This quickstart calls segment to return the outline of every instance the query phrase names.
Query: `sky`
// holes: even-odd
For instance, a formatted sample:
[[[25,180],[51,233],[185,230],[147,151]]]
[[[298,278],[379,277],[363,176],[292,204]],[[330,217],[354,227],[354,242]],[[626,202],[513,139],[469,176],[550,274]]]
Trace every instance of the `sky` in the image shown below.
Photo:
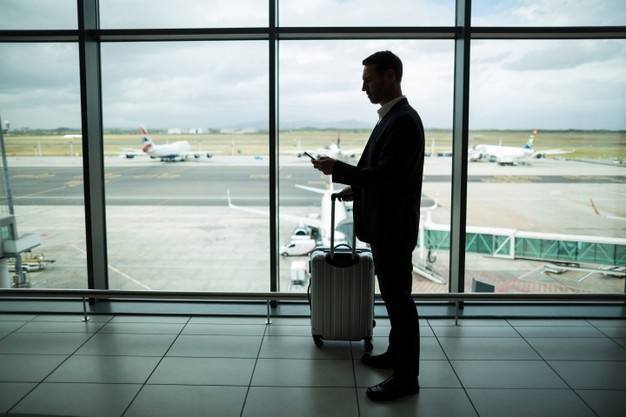
[[[266,128],[268,117],[268,45],[267,41],[219,42],[177,42],[104,43],[101,50],[104,128],[133,128],[142,125],[157,128]],[[470,129],[593,129],[626,130],[626,39],[586,40],[476,40],[471,44]],[[404,62],[403,92],[421,115],[426,128],[452,128],[454,43],[449,40],[387,40],[309,41],[284,40],[279,42],[279,120],[281,127],[350,125],[365,128],[375,123],[377,106],[371,104],[361,90],[362,60],[374,51],[392,49]],[[69,43],[0,43],[0,117],[13,128],[80,128],[80,99],[77,45]],[[454,22],[454,0],[285,0],[280,2],[278,21],[280,26],[452,26]],[[262,27],[267,24],[269,7],[262,0],[100,0],[102,28],[206,27]],[[474,26],[525,26],[626,25],[626,3],[622,0],[472,0]],[[76,29],[75,0],[1,0],[0,5],[0,29]]]

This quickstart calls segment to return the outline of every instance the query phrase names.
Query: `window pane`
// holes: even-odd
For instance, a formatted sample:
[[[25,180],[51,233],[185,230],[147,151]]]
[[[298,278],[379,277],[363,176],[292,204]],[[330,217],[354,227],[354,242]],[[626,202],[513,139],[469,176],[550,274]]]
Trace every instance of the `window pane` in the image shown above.
[[[626,44],[623,40],[591,40],[587,41],[482,41],[473,43],[472,58],[470,160],[468,192],[468,230],[466,280],[475,277],[495,285],[495,291],[548,292],[624,292],[624,281],[603,273],[606,268],[623,267],[626,254],[624,234],[623,187],[625,179],[622,165],[626,155],[625,119],[626,99],[623,77],[626,61],[621,52]],[[601,212],[614,217],[595,215],[592,200]]]
[[[0,88],[3,105],[2,119],[7,162],[2,171],[2,188],[0,204],[0,215],[3,219],[2,239],[16,240],[8,236],[7,220],[15,212],[16,237],[26,245],[17,250],[30,251],[21,255],[25,276],[14,279],[15,272],[11,272],[11,285],[28,286],[43,288],[86,288],[85,231],[82,160],[78,51],[77,45],[47,43],[43,44],[0,44],[0,55],[3,56],[0,83]],[[10,270],[14,270],[15,255],[9,256]]]
[[[243,42],[159,43],[105,44],[102,48],[105,139],[106,169],[107,226],[111,288],[228,291],[268,291],[269,285],[268,159],[254,157],[268,154],[267,117],[268,113],[268,51],[265,43]],[[228,192],[235,205],[262,211],[264,216],[228,207]],[[148,134],[139,134],[139,125],[145,125]],[[154,141],[149,149],[146,137]],[[160,155],[163,146],[171,148]],[[188,148],[178,142],[188,141]]]
[[[311,0],[307,1],[293,0],[279,0],[279,22],[281,26],[335,26],[339,27],[362,26],[390,27],[411,26],[449,26],[454,25],[455,9],[455,0],[395,0],[391,2],[384,2],[373,0],[361,0],[357,1],[343,0]]]
[[[268,25],[269,7],[267,1],[247,0],[215,0],[211,1],[199,0],[160,0],[156,6],[154,0],[100,0],[100,23],[102,28],[213,28],[236,27],[259,27]]]
[[[0,29],[18,29],[22,30],[31,29],[75,29],[78,27],[77,18],[77,4],[75,0],[57,0],[53,1],[45,0],[3,0],[0,4]]]
[[[280,130],[281,172],[280,182],[281,198],[281,214],[298,214],[302,220],[285,218],[281,223],[280,243],[286,245],[302,240],[293,232],[298,223],[308,223],[313,226],[318,222],[326,226],[328,232],[321,231],[317,244],[328,246],[330,219],[329,200],[329,196],[316,193],[310,189],[327,190],[329,179],[312,168],[306,157],[300,157],[305,150],[316,155],[332,153],[352,164],[356,164],[378,117],[376,110],[380,107],[371,104],[361,89],[363,68],[362,60],[377,50],[390,49],[402,59],[404,65],[403,92],[422,117],[425,127],[428,152],[434,147],[441,151],[450,149],[452,111],[453,43],[446,41],[292,41],[280,43]],[[436,263],[428,262],[428,249],[417,248],[414,254],[414,264],[421,271],[415,274],[414,288],[415,292],[447,292],[447,248],[438,249],[440,258]],[[429,159],[425,162],[423,192],[423,208],[439,198],[449,201],[450,185],[450,163],[441,167],[438,158]],[[302,255],[284,258],[281,262],[281,278],[290,278],[289,271],[308,259]],[[338,231],[351,232],[351,215],[349,204],[347,208],[348,225]],[[449,223],[449,211],[439,214],[443,221]],[[282,281],[282,286],[297,288],[293,283]],[[333,184],[337,191],[345,185]],[[436,254],[431,252],[430,261],[435,260]],[[342,153],[338,155],[334,147],[340,149]],[[423,212],[422,221],[429,217]],[[295,188],[303,185],[309,189]]]
[[[501,26],[505,27],[536,26],[620,26],[626,24],[626,4],[620,0],[578,0],[574,3],[563,0],[559,1],[549,0],[472,0],[472,25],[479,26]]]

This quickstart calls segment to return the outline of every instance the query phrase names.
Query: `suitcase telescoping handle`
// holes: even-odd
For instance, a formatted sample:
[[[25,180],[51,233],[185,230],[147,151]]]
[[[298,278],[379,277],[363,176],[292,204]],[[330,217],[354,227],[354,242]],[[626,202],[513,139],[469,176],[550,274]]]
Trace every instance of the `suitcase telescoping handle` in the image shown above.
[[[331,196],[331,220],[330,243],[330,259],[334,261],[335,247],[334,243],[335,231],[335,208],[336,200],[339,198],[337,193],[333,193]],[[352,253],[352,260],[356,259],[356,234],[353,228],[352,233],[352,247],[351,245]],[[343,245],[348,246],[347,244],[336,245],[339,246]]]

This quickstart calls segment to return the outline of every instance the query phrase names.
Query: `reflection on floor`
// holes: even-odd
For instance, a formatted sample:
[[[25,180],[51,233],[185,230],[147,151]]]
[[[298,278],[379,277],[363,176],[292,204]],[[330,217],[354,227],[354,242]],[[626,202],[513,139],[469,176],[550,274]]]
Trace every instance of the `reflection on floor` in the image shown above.
[[[86,323],[77,315],[48,315],[0,314],[0,413],[77,416],[165,416],[328,417],[375,416],[510,417],[521,416],[625,416],[626,404],[626,320],[585,320],[465,319],[457,327],[448,319],[421,320],[421,392],[417,395],[386,404],[373,403],[365,397],[365,388],[386,378],[389,373],[364,367],[359,361],[364,344],[326,341],[322,349],[314,347],[308,319],[275,318],[269,326],[262,317],[241,318],[166,316],[94,316]],[[374,353],[384,350],[388,328],[384,320],[378,320],[374,341]]]

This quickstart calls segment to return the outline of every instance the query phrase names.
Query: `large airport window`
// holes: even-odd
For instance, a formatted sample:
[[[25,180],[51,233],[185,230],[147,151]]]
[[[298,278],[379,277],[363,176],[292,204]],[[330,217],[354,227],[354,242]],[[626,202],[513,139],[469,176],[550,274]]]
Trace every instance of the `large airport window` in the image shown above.
[[[199,0],[170,0],[160,1],[157,6],[153,0],[99,0],[101,27],[105,29],[122,28],[136,29],[145,28],[221,28],[264,27],[268,25],[269,7],[267,1],[249,0],[215,0],[211,1]]]
[[[5,152],[3,156],[0,216],[3,228],[3,235],[2,286],[50,288],[87,288],[84,202],[83,193],[80,91],[77,45],[52,43],[0,44],[0,54],[3,58],[0,85],[2,96],[1,116]]]
[[[25,30],[56,29],[77,29],[77,9],[75,0],[58,0],[54,1],[44,0],[3,0],[0,6],[0,30],[12,29]]]
[[[625,252],[623,199],[625,127],[623,115],[626,109],[625,92],[620,76],[626,69],[626,60],[617,52],[624,49],[624,40],[481,41],[473,43],[471,72],[469,173],[468,184],[466,288],[470,288],[473,279],[492,285],[499,292],[623,292]]]
[[[352,27],[359,26],[382,27],[421,26],[453,26],[455,16],[455,0],[431,0],[383,2],[375,0],[346,1],[310,0],[305,2],[297,0],[279,0],[279,25],[288,27],[293,26],[305,27],[309,26],[330,27]]]
[[[87,286],[87,229],[96,219],[85,218],[84,191],[98,189],[83,182],[83,163],[84,135],[98,133],[101,103],[104,144],[104,179],[94,163],[87,164],[90,181],[104,181],[106,207],[90,207],[87,216],[105,214],[109,287],[123,289],[230,291],[265,291],[276,288],[280,291],[305,291],[309,247],[328,244],[323,195],[332,186],[300,156],[303,151],[341,150],[355,164],[366,141],[376,120],[376,109],[361,92],[362,58],[379,49],[391,49],[405,61],[403,91],[425,121],[427,155],[424,172],[422,230],[414,255],[414,292],[445,292],[452,288],[449,267],[460,260],[450,259],[451,214],[463,223],[460,202],[452,199],[452,177],[465,174],[452,150],[452,131],[456,142],[468,139],[467,226],[465,237],[465,290],[470,291],[521,292],[624,292],[626,249],[623,202],[626,96],[623,83],[626,41],[617,29],[604,32],[596,27],[625,25],[624,8],[613,0],[583,1],[574,8],[539,0],[472,0],[472,31],[455,28],[456,0],[393,1],[391,6],[374,1],[219,0],[149,1],[91,0],[99,25],[88,40],[78,36],[79,4],[73,0],[5,0],[0,7],[0,111],[5,149],[1,166],[0,229],[5,257],[0,257],[1,285],[76,288]],[[464,85],[460,64],[455,42],[470,51],[469,86]],[[81,92],[80,70],[93,71],[101,52],[101,85],[91,76]],[[349,204],[338,230],[346,238],[352,233]],[[453,113],[453,99],[469,91],[469,107]],[[84,67],[79,64],[80,42],[87,42]],[[142,29],[140,43],[132,31],[111,32],[107,29]],[[270,10],[276,10],[276,33],[270,25]],[[251,27],[263,40],[248,40]],[[278,278],[274,275],[273,255],[278,256]],[[277,207],[271,207],[273,190],[277,190]],[[275,234],[270,214],[280,221]],[[428,27],[440,27],[428,40]],[[73,43],[58,43],[70,36]]]
[[[472,25],[477,26],[539,27],[559,26],[563,27],[582,26],[614,26],[626,24],[626,9],[623,3],[618,0],[578,0],[574,3],[540,0],[472,0],[471,4],[472,10]]]
[[[102,45],[103,112],[104,126],[109,276],[110,288],[168,290],[239,291],[268,291],[270,265],[268,156],[268,51],[266,42],[188,42],[184,43],[115,43]]]
[[[450,161],[452,106],[453,46],[451,41],[394,40],[390,41],[290,41],[281,43],[279,63],[280,154],[281,254],[285,255],[281,262],[281,287],[296,291],[303,288],[298,270],[306,264],[308,254],[315,245],[328,247],[330,236],[330,192],[340,190],[346,185],[330,183],[330,177],[324,176],[312,168],[305,151],[314,156],[326,155],[356,164],[376,122],[378,105],[373,105],[362,90],[363,59],[378,50],[391,49],[402,59],[404,65],[403,92],[422,117],[425,127],[428,156],[425,165],[422,207],[422,222],[424,228],[434,212],[441,222],[449,224],[449,206],[443,209],[435,208],[437,200],[449,202],[451,166]],[[423,241],[414,254],[414,291],[419,292],[446,292],[448,280],[447,248],[438,248],[436,253]],[[336,210],[336,243],[351,243],[352,230],[351,203],[338,202]]]

